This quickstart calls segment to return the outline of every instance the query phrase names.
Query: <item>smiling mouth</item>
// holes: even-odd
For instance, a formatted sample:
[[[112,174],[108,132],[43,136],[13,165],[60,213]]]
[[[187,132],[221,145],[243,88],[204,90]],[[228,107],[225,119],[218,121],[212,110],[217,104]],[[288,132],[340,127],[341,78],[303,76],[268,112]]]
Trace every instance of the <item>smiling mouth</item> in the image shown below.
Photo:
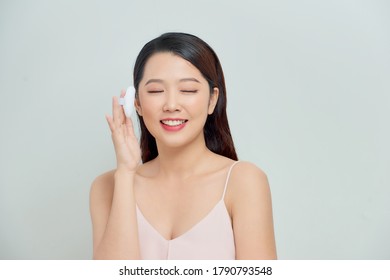
[[[183,124],[189,120],[161,120],[160,122],[165,125],[168,126],[172,127],[179,126]]]

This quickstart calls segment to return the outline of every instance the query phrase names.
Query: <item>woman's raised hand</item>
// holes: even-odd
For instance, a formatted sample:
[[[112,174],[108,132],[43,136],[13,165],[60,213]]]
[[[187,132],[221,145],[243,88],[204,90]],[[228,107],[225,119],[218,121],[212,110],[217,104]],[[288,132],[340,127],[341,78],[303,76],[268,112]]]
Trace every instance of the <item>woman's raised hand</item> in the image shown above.
[[[112,104],[113,116],[106,115],[106,119],[110,128],[112,134],[112,138],[115,150],[117,162],[117,170],[122,170],[135,173],[136,169],[140,162],[141,158],[141,152],[139,144],[134,132],[133,124],[131,118],[126,118],[123,108],[119,103],[118,97],[114,96],[112,100]],[[120,96],[123,97],[125,96],[125,92],[123,89]]]

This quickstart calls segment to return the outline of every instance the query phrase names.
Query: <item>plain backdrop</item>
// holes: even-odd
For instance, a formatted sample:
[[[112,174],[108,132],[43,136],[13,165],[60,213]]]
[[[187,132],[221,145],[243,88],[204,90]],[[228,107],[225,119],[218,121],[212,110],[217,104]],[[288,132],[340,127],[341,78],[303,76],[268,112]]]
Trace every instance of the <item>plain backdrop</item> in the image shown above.
[[[92,255],[92,236],[89,212],[89,192],[91,183],[96,176],[115,167],[115,157],[109,129],[104,115],[111,112],[111,98],[132,83],[132,70],[137,54],[145,43],[165,32],[178,31],[195,34],[210,44],[219,56],[224,69],[227,86],[229,122],[240,159],[253,162],[267,173],[272,191],[276,240],[279,259],[390,259],[390,39],[390,3],[384,0],[272,1],[243,0],[237,1],[173,1],[54,1],[0,0],[0,259],[90,259]]]

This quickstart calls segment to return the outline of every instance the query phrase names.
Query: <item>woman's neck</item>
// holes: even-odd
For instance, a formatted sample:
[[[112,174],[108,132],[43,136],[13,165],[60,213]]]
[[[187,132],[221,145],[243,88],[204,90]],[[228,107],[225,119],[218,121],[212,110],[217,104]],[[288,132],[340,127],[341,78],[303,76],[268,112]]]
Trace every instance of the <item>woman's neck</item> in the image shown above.
[[[202,141],[194,141],[196,142],[182,147],[162,147],[160,146],[158,150],[159,154],[157,158],[156,158],[160,175],[162,175],[167,178],[176,179],[184,179],[188,178],[192,175],[204,170],[203,162],[212,156],[212,152],[206,147],[204,140]]]

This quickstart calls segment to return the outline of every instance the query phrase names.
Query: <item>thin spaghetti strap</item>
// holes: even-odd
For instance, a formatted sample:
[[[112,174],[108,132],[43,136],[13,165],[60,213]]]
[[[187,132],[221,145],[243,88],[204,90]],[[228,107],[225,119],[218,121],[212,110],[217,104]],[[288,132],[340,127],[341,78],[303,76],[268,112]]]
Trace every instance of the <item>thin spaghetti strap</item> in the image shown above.
[[[228,184],[231,172],[233,168],[239,161],[237,161],[233,163],[229,169],[226,180],[223,193],[221,201],[222,200],[224,199]]]

